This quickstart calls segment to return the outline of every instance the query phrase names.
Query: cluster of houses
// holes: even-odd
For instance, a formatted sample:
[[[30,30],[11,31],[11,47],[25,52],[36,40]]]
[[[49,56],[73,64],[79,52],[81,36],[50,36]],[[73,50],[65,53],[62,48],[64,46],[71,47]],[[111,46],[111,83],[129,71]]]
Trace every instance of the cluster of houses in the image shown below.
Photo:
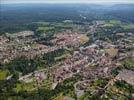
[[[48,48],[47,47],[46,45],[42,45],[35,42],[36,39],[34,37],[34,33],[31,31],[23,31],[21,32],[12,34],[6,33],[6,35],[0,37],[0,63],[4,63],[8,62],[13,59],[17,57],[25,56],[29,58],[32,58],[39,54],[42,51],[40,50],[44,50]]]
[[[50,76],[52,77],[54,85],[53,84],[54,87],[59,83],[68,78],[73,76],[73,75],[78,73],[83,76],[83,80],[89,80],[93,77],[99,76],[106,77],[111,75],[111,70],[116,67],[117,67],[117,61],[119,61],[127,58],[128,57],[134,57],[134,52],[131,50],[130,52],[124,53],[124,50],[134,48],[134,42],[133,37],[134,39],[134,34],[128,33],[117,33],[116,35],[120,37],[122,37],[118,40],[112,43],[112,42],[97,40],[94,43],[87,46],[83,46],[79,47],[80,44],[83,44],[88,41],[89,38],[85,34],[81,34],[77,32],[67,31],[66,31],[59,33],[54,34],[53,38],[49,41],[54,45],[48,45],[41,43],[35,40],[39,40],[34,36],[34,32],[30,31],[23,31],[21,32],[12,34],[8,34],[8,33],[2,36],[0,36],[0,64],[8,62],[13,59],[17,57],[25,56],[28,58],[32,59],[37,56],[46,53],[56,50],[62,47],[71,46],[75,46],[80,48],[76,49],[73,54],[60,62],[59,64],[52,68],[50,72]],[[27,83],[31,82],[35,79],[40,81],[45,79],[48,77],[47,76],[44,70],[42,71],[36,71],[24,76],[20,76],[19,80]],[[124,80],[128,82],[133,84],[134,82],[129,80],[128,79],[130,75],[133,81],[133,79],[133,72],[124,70],[119,74],[117,78],[121,80]],[[100,21],[96,22],[96,25],[100,25],[104,23],[105,22],[98,22]],[[126,35],[131,38],[123,38],[121,38]],[[85,84],[90,82],[88,81],[87,81],[83,83]],[[79,88],[82,86],[80,85],[77,87]],[[94,31],[96,30],[91,30]]]
[[[46,74],[45,70],[37,70],[39,71],[35,71],[26,75],[22,76],[19,77],[19,81],[26,82],[24,83],[29,83],[34,81],[38,81],[39,82],[45,80],[47,78],[47,74]]]
[[[51,41],[53,45],[52,46],[48,45],[42,44],[36,41],[37,39],[37,37],[35,37],[33,32],[31,31],[24,31],[20,32],[12,34],[6,33],[6,35],[0,36],[0,63],[6,63],[15,58],[18,57],[24,56],[30,59],[32,59],[37,56],[39,55],[43,55],[45,53],[53,51],[58,49],[62,47],[68,46],[79,45],[81,41],[82,38],[86,37],[85,35],[76,33],[72,33],[71,31],[67,32],[63,32],[56,34],[52,40]]]
[[[111,55],[107,53],[104,49],[105,48],[101,49],[100,50],[100,46],[96,44],[92,44],[92,45],[85,47],[80,47],[79,50],[75,51],[73,55],[71,55],[73,56],[66,59],[59,64],[57,68],[56,68],[52,71],[53,81],[56,82],[60,82],[67,78],[72,76],[73,74],[80,73],[84,76],[83,77],[87,79],[91,77],[91,76],[100,75],[106,75],[108,74],[110,69],[115,65],[115,62],[113,61],[113,57],[109,56]]]
[[[54,37],[54,38],[51,42],[56,46],[64,46],[62,47],[67,46],[71,46],[69,45],[74,46],[80,46],[78,45],[82,42],[87,42],[88,41],[88,37],[84,34],[80,34],[76,32],[69,31],[65,31],[65,32],[55,34]]]
[[[78,50],[74,51],[74,54],[70,57],[67,58],[63,61],[55,68],[52,71],[53,82],[56,83],[62,82],[65,79],[71,77],[75,74],[78,73],[83,76],[83,80],[89,80],[94,77],[98,76],[105,77],[110,77],[111,75],[111,71],[118,66],[117,61],[121,61],[122,60],[130,57],[134,57],[134,53],[131,49],[131,51],[126,53],[122,52],[123,51],[130,47],[131,46],[132,48],[134,44],[134,42],[131,38],[128,42],[126,38],[121,38],[123,39],[119,39],[119,40],[112,43],[112,42],[101,41],[99,40],[96,41],[92,44],[88,46],[84,47],[80,47]],[[131,37],[134,36],[134,35],[131,34]]]

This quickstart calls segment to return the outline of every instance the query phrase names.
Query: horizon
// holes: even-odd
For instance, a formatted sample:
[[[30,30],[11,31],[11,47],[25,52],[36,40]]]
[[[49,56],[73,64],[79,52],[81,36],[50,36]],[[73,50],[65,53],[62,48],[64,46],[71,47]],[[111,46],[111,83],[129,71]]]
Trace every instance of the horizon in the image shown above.
[[[73,1],[69,0],[68,1],[62,0],[50,0],[52,1],[47,0],[43,1],[45,0],[37,0],[39,1],[33,0],[28,0],[30,1],[22,0],[17,1],[19,0],[1,0],[1,3],[0,4],[105,4],[103,5],[108,4],[108,5],[115,4],[134,4],[134,1],[130,0],[123,0],[125,1],[119,0],[71,0]]]

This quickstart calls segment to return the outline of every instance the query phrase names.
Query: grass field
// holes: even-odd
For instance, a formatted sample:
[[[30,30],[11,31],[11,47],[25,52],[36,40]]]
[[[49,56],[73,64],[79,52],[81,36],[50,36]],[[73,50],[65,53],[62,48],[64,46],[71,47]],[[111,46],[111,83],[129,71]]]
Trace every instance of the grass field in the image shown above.
[[[4,80],[7,76],[9,73],[9,71],[7,70],[0,70],[0,80]]]
[[[115,57],[117,55],[118,51],[119,50],[112,48],[108,48],[110,49],[105,49],[106,53],[107,53],[111,56],[109,57]]]
[[[105,27],[112,27],[116,25],[121,25],[121,22],[117,20],[111,20],[107,22],[102,26]]]
[[[134,24],[127,24],[129,25],[126,24],[124,25],[121,26],[121,27],[126,30],[129,29],[134,29]]]

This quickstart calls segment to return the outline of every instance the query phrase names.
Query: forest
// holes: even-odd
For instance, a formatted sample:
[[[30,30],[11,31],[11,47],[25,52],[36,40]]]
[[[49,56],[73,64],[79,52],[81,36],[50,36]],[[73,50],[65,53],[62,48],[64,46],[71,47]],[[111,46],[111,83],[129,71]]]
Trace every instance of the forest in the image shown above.
[[[72,4],[47,4],[49,5],[41,4],[30,4],[32,5],[24,4],[3,4],[2,6],[1,4],[0,17],[0,34],[4,33],[5,32],[16,32],[26,30],[30,30],[29,25],[30,24],[33,22],[39,22],[43,21],[52,22],[61,22],[65,20],[72,20],[76,23],[87,22],[91,22],[94,20],[108,20],[112,19],[119,20],[125,22],[134,23],[134,5],[132,4],[121,4],[105,6],[106,5],[98,5],[80,4],[76,4],[78,5]],[[85,18],[81,17],[84,16]]]

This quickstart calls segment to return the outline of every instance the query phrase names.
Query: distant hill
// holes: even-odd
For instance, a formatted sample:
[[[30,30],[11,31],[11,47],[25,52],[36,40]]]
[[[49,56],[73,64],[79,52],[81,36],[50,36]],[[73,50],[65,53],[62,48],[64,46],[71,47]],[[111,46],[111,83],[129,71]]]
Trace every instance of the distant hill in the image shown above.
[[[103,19],[104,20],[111,19],[115,19],[127,22],[133,22],[134,24],[134,4],[127,4],[109,5],[99,5],[81,4],[2,4],[0,10],[0,32],[4,32],[8,31],[17,30],[18,27],[18,31],[22,24],[24,29],[25,29],[25,24],[38,21],[61,21],[65,20],[70,19],[74,21],[86,21],[90,22],[90,21]],[[82,15],[86,17],[86,19],[83,18],[79,15]]]

